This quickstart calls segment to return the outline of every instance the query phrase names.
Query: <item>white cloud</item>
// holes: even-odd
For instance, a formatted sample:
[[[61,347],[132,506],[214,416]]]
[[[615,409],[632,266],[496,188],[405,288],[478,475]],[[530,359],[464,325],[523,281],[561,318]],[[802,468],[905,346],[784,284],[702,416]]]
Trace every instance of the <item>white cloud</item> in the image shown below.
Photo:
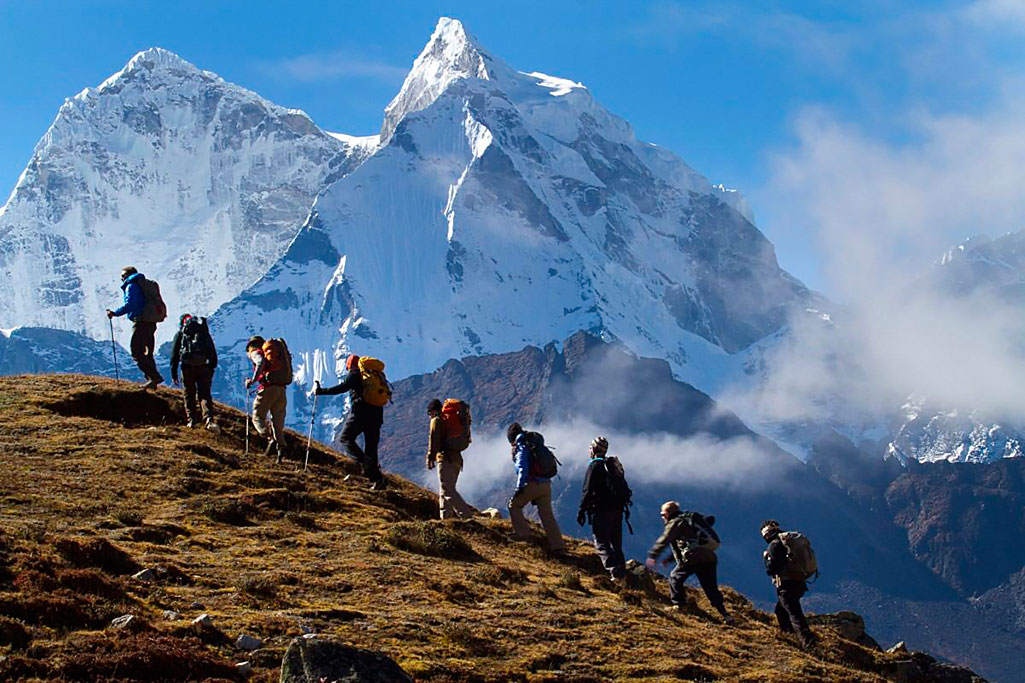
[[[379,80],[388,83],[400,84],[409,70],[383,62],[360,57],[354,57],[341,52],[304,55],[264,64],[264,70],[277,77],[306,83],[329,82],[345,79],[357,78]]]

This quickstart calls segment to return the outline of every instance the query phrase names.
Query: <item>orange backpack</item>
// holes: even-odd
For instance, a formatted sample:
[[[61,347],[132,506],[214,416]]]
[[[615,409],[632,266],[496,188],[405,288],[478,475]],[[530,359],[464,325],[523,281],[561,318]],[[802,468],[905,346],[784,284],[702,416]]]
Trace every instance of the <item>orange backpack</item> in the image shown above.
[[[293,380],[293,373],[291,357],[284,339],[274,338],[266,341],[262,348],[264,359],[267,365],[265,376],[268,383],[273,385],[288,386]]]
[[[441,417],[444,427],[444,433],[443,446],[448,450],[462,451],[469,447],[471,440],[471,425],[472,421],[468,404],[461,400],[451,398],[444,400]]]

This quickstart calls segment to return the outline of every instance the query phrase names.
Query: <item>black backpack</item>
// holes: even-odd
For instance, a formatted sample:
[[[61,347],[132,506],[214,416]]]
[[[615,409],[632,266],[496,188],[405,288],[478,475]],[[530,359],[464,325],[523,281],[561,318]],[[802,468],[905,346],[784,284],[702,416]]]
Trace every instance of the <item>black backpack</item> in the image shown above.
[[[612,505],[619,506],[627,510],[632,504],[632,492],[625,478],[625,470],[620,460],[614,456],[606,456],[604,460],[604,467],[607,474],[606,479],[606,493],[608,502]]]
[[[201,317],[191,317],[182,328],[180,350],[182,365],[197,366],[205,365],[211,361],[215,352],[213,340],[210,334],[206,319]]]
[[[536,432],[525,432],[524,435],[530,454],[529,472],[532,477],[548,479],[556,477],[560,463],[550,449],[545,445],[543,436]]]
[[[713,528],[715,517],[711,515],[705,516],[697,512],[689,511],[684,511],[681,516],[696,530],[696,536],[691,545],[698,547],[706,548],[714,551],[720,546],[721,540],[717,533]]]

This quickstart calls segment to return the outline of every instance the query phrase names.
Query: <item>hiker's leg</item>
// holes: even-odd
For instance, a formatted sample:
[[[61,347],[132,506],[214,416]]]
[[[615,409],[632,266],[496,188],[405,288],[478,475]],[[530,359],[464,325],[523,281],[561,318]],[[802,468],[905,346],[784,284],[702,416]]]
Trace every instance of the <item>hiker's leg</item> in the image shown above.
[[[788,617],[788,621],[792,626],[792,630],[796,631],[806,643],[814,639],[800,603],[800,599],[806,591],[806,586],[801,582],[784,582],[778,591],[779,601]]]
[[[273,386],[268,388],[273,390],[272,395],[272,400],[270,409],[271,413],[271,422],[273,438],[278,445],[279,453],[284,444],[285,430],[285,421],[287,410],[287,395],[286,388],[281,386]]]
[[[380,440],[381,423],[368,423],[363,430],[364,442],[364,452],[365,458],[364,467],[365,475],[372,481],[379,481],[383,479],[383,475],[380,468],[378,456],[378,448]]]
[[[213,420],[212,381],[214,370],[205,365],[199,367],[196,377],[197,389],[197,397],[202,410],[202,416],[204,421],[208,421]]]
[[[350,412],[343,427],[339,436],[339,440],[345,449],[347,455],[355,460],[362,465],[365,459],[364,453],[357,442],[357,438],[363,431],[363,425],[354,412]]]
[[[270,430],[266,422],[267,413],[270,411],[271,401],[268,391],[272,387],[266,386],[257,391],[253,405],[252,420],[253,426],[258,434],[262,436],[266,436]]]
[[[778,599],[774,609],[780,631],[784,633],[793,633],[794,629],[790,619],[789,614],[783,603],[783,598],[778,588],[777,590]]]
[[[528,523],[523,513],[523,507],[530,502],[537,493],[535,488],[536,484],[532,483],[528,483],[522,490],[510,499],[508,507],[513,530],[513,535],[521,539],[528,539],[532,534]]]
[[[670,574],[669,581],[670,595],[670,599],[673,604],[681,608],[686,607],[686,597],[685,582],[692,572],[683,568],[681,564],[676,564]]]
[[[615,517],[606,510],[595,510],[591,515],[594,545],[604,568],[614,577],[618,577],[618,558],[612,536],[612,527]]]
[[[709,562],[698,566],[695,573],[706,596],[713,607],[722,615],[726,615],[723,596],[717,584],[717,562]]]
[[[156,373],[151,356],[147,357],[147,340],[151,346],[156,324],[137,321],[133,323],[133,331],[130,343],[131,356],[139,369],[147,380],[155,380],[160,373]]]
[[[454,472],[452,476],[450,495],[451,501],[456,513],[461,517],[465,518],[469,518],[473,516],[474,511],[457,490],[457,482],[463,466],[461,454],[458,459],[452,458]]]
[[[534,500],[543,527],[547,537],[549,548],[554,551],[561,551],[565,549],[565,542],[562,536],[560,528],[553,512],[551,496],[551,482],[539,482],[540,493]]]
[[[612,572],[613,577],[618,578],[626,575],[625,562],[626,562],[622,546],[623,526],[623,513],[620,511],[616,511],[611,518],[612,522],[610,530],[610,541],[614,554],[613,558],[614,564],[614,568]]]
[[[192,422],[198,419],[198,414],[196,400],[198,389],[198,383],[197,368],[186,365],[181,366],[181,377],[183,385],[183,391],[186,417],[188,421]]]

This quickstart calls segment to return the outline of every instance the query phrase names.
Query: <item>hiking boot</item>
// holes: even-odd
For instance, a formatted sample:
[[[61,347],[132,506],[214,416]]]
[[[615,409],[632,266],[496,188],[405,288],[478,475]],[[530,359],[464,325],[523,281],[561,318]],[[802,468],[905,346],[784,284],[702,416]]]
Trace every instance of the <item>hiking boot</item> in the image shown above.
[[[161,382],[155,379],[150,379],[143,385],[143,389],[146,390],[156,389]]]
[[[373,491],[381,491],[385,490],[388,486],[386,480],[383,478],[372,483],[370,490]]]
[[[722,615],[723,624],[727,626],[731,626],[735,625],[735,621],[733,617],[727,614]]]
[[[799,634],[799,639],[800,645],[803,650],[810,650],[814,648],[818,645],[819,640],[815,635],[808,631],[807,633]]]
[[[276,451],[276,445],[277,447],[276,441],[272,440],[268,442],[263,455],[268,458],[270,455]]]
[[[191,419],[187,421],[186,426],[189,429],[193,429],[197,426],[195,422],[195,421],[191,420]]]
[[[213,433],[218,434],[221,432],[221,428],[211,419],[206,421],[205,428],[209,431]]]

